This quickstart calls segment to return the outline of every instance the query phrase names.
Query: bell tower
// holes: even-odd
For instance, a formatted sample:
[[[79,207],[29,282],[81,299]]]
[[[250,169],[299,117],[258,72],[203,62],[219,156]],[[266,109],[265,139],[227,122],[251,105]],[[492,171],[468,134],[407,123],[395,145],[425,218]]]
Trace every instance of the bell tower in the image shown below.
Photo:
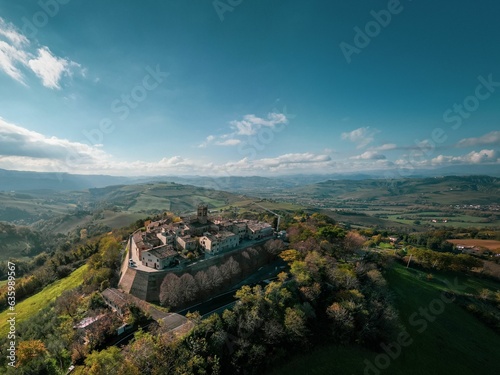
[[[200,223],[205,224],[207,223],[208,219],[208,206],[203,204],[199,204],[197,210],[197,219]]]

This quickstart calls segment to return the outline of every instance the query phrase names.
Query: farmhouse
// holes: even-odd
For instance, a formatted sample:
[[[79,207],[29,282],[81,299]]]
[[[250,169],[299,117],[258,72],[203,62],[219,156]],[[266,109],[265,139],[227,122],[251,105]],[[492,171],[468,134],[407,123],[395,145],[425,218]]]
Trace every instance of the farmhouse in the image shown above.
[[[108,288],[100,293],[101,294],[105,302],[109,307],[117,312],[121,317],[126,312],[130,304],[127,295],[123,293],[118,291],[115,289]]]

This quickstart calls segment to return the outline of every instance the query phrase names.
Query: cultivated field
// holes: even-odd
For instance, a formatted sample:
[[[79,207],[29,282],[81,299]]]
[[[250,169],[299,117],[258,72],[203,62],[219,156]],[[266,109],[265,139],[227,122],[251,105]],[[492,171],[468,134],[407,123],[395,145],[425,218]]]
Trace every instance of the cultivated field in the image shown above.
[[[500,253],[500,241],[494,240],[471,239],[451,239],[447,241],[450,242],[454,244],[454,245],[475,246],[485,248],[489,250],[493,251],[497,253]]]

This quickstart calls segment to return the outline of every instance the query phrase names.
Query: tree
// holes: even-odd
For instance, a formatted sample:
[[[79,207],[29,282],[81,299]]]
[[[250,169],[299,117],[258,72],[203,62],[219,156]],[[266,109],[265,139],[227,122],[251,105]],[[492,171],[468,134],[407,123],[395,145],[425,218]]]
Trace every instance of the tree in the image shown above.
[[[345,234],[345,232],[342,228],[332,225],[328,225],[318,229],[317,234],[317,235],[320,239],[324,239],[330,242],[332,242],[336,240],[336,239],[340,239],[344,238]]]
[[[231,276],[231,271],[227,262],[224,262],[219,268],[219,269],[223,282],[226,283],[230,281],[232,274]]]
[[[160,289],[160,300],[162,305],[166,305],[174,307],[180,306],[183,302],[183,292],[181,288],[181,284],[178,276],[172,273],[167,274],[162,283]]]
[[[137,370],[136,373],[145,375],[152,374],[154,368],[157,364],[155,359],[154,346],[155,345],[153,337],[149,333],[145,333],[140,330],[135,334],[133,342],[124,348],[123,355],[126,363],[126,367],[129,372],[132,372],[132,369]]]
[[[119,348],[113,346],[105,350],[99,352],[95,351],[90,354],[85,360],[85,368],[84,373],[91,375],[102,375],[100,374],[112,375],[116,374],[117,375],[121,374],[120,368],[123,358]]]
[[[300,260],[301,257],[299,252],[298,251],[293,249],[288,249],[290,250],[286,250],[281,253],[280,256],[283,260],[289,263],[291,263],[297,260]]]
[[[114,330],[118,325],[117,319],[114,314],[107,313],[96,318],[99,319],[91,324],[87,329],[87,334],[88,344],[90,349],[94,348],[103,343],[106,338],[114,333]]]
[[[345,306],[347,304],[335,302],[327,308],[327,314],[332,320],[334,334],[342,341],[348,341],[351,336],[351,332],[354,328],[354,318],[351,313],[350,309]]]
[[[186,273],[181,276],[179,280],[180,288],[182,291],[182,304],[188,303],[195,299],[197,295],[199,290],[195,280],[191,274]]]
[[[365,241],[365,238],[358,233],[353,231],[349,231],[351,232],[348,232],[343,241],[342,252],[338,255],[345,260],[355,251],[361,248],[361,247]]]
[[[17,366],[23,366],[30,362],[34,361],[34,360],[42,358],[47,354],[47,350],[44,344],[41,340],[29,340],[25,341],[21,341],[18,346],[17,351]]]
[[[270,240],[266,242],[264,246],[268,253],[273,257],[279,255],[281,251],[285,248],[285,245],[283,241],[278,239],[273,239],[275,240]]]
[[[220,271],[218,267],[214,265],[214,266],[209,267],[206,272],[208,283],[210,290],[214,291],[218,289],[222,284],[223,283],[223,279]]]
[[[199,293],[203,296],[207,296],[208,295],[210,291],[210,287],[208,278],[206,272],[202,271],[200,271],[195,274],[194,278],[196,282],[198,289]]]
[[[241,268],[239,263],[232,257],[230,257],[228,261],[226,263],[231,276],[233,278],[237,277],[241,272]]]
[[[311,275],[308,270],[306,262],[302,261],[295,261],[291,264],[291,268],[290,271],[297,281],[299,285],[304,285],[309,284],[312,279]]]
[[[81,293],[76,289],[75,289],[65,291],[57,298],[55,307],[58,314],[66,314],[72,317],[75,315],[79,306],[81,297]]]
[[[288,334],[289,340],[298,342],[303,341],[307,334],[306,317],[305,313],[301,309],[297,307],[292,308],[288,307],[285,312],[284,322],[284,326],[285,330]]]

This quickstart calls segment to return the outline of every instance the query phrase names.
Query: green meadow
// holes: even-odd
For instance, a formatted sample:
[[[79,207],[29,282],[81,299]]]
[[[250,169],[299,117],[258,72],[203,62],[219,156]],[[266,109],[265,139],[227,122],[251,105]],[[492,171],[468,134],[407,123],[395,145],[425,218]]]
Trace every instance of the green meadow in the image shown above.
[[[16,316],[16,322],[20,322],[25,320],[47,306],[65,291],[75,288],[83,282],[83,276],[87,269],[87,265],[84,265],[74,271],[68,276],[49,285],[38,293],[16,304],[15,308]],[[7,319],[11,316],[7,314],[10,310],[6,310],[0,313],[0,336],[5,336],[8,331],[8,324]]]

